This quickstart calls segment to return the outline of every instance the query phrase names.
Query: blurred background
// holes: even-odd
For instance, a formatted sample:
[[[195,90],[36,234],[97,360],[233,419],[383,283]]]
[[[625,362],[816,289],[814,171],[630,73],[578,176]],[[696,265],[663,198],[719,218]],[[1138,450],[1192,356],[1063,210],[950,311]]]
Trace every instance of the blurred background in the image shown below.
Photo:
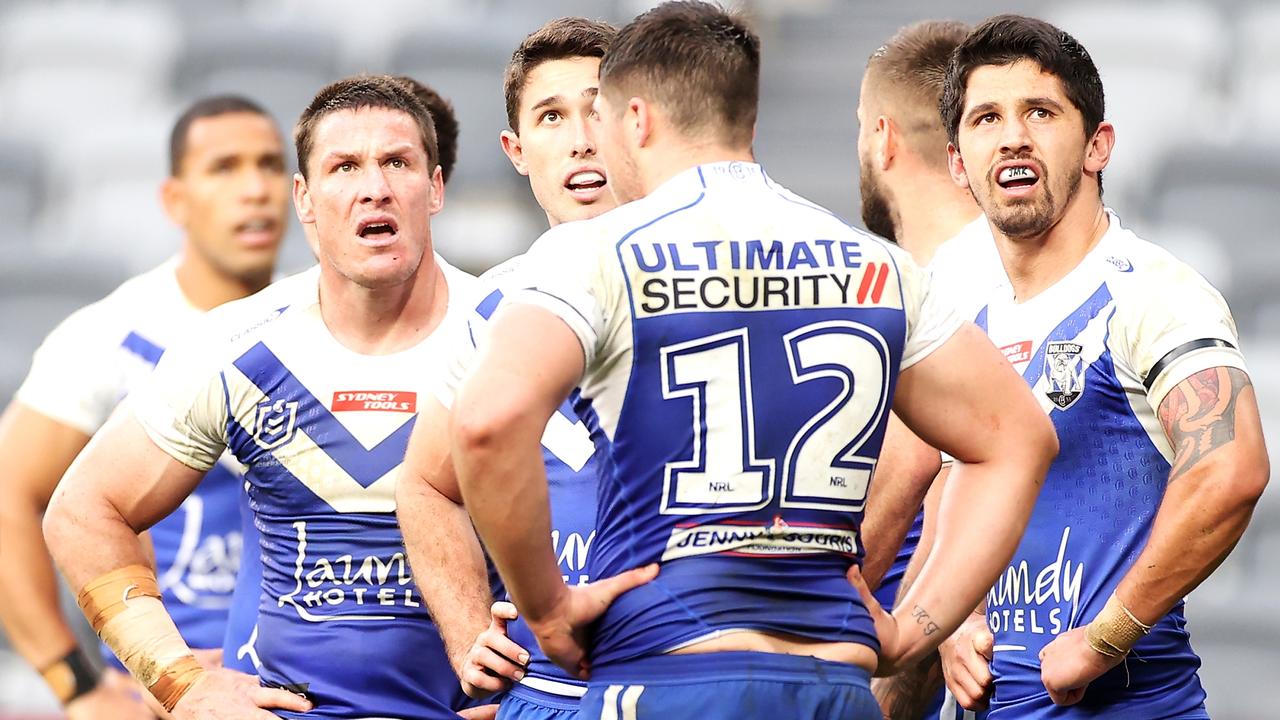
[[[34,347],[60,319],[173,253],[180,239],[159,208],[158,188],[167,171],[167,137],[182,106],[210,92],[236,92],[259,100],[288,129],[317,89],[334,79],[362,71],[410,74],[436,88],[455,104],[461,127],[460,154],[444,212],[432,222],[439,252],[476,273],[526,248],[546,226],[524,179],[513,172],[496,139],[505,125],[501,82],[503,67],[520,38],[550,18],[575,14],[622,23],[656,3],[645,0],[175,0],[166,3],[129,0],[0,0],[0,402],[6,403],[26,373]],[[1108,117],[1117,127],[1118,144],[1106,178],[1106,202],[1134,229],[1197,267],[1229,298],[1240,327],[1274,454],[1280,444],[1280,339],[1280,248],[1275,211],[1280,198],[1280,2],[1205,0],[1160,2],[1042,2],[911,0],[741,0],[763,38],[764,64],[756,153],[775,180],[859,224],[856,104],[866,58],[901,26],[927,17],[976,21],[1006,10],[1041,16],[1075,35],[1093,54],[1106,85]],[[1226,564],[1189,599],[1189,623],[1215,719],[1277,718],[1271,683],[1280,679],[1280,576],[1273,558],[1280,557],[1280,491],[1264,495],[1249,532]],[[9,651],[0,634],[0,720],[56,718],[56,705],[37,676]],[[295,223],[283,251],[282,271],[300,270],[313,260]]]

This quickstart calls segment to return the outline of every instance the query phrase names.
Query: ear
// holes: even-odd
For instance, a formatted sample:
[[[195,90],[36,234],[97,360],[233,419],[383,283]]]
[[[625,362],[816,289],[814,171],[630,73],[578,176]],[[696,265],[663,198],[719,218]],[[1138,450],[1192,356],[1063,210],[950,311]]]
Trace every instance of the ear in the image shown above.
[[[163,209],[172,222],[183,228],[187,226],[189,215],[189,209],[185,183],[177,177],[170,176],[165,179],[160,187],[160,198]]]
[[[514,131],[508,130],[503,130],[500,134],[500,143],[502,149],[515,169],[520,175],[527,176],[529,173],[528,165],[523,156],[523,149],[521,141],[518,135]]]
[[[1084,163],[1084,170],[1088,173],[1095,174],[1101,172],[1108,164],[1115,145],[1115,132],[1113,124],[1103,121],[1095,132],[1087,148]]]
[[[888,117],[881,115],[876,118],[872,141],[876,143],[874,154],[878,167],[882,172],[890,169],[897,154],[900,141],[899,134],[896,127]]]
[[[307,182],[301,173],[295,173],[293,179],[293,199],[296,213],[301,224],[310,225],[315,223],[314,209]]]
[[[963,159],[956,145],[952,143],[948,143],[947,147],[948,159],[948,167],[949,173],[953,181],[958,187],[965,188],[970,188],[966,170]]]
[[[442,210],[445,202],[445,188],[442,170],[438,164],[433,173],[431,180],[432,190],[431,199],[431,203],[429,207],[429,214],[434,215]]]
[[[633,97],[629,99],[624,118],[624,132],[630,132],[637,147],[645,147],[650,141],[654,131],[656,118],[652,108],[643,98]]]

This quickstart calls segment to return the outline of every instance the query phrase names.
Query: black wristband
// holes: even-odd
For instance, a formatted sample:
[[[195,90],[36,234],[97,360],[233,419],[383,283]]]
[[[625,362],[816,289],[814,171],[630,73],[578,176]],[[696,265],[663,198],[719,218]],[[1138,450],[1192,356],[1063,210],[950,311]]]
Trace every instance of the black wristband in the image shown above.
[[[64,705],[94,690],[97,686],[101,677],[101,670],[78,645],[61,659],[44,669],[41,673]]]

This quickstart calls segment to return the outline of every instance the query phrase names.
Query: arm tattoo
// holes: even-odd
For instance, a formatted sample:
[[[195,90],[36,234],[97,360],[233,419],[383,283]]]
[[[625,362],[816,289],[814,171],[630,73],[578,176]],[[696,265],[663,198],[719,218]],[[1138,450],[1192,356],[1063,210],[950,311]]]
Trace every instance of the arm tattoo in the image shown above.
[[[1169,476],[1170,481],[1177,479],[1212,451],[1232,441],[1235,436],[1235,406],[1240,392],[1251,384],[1247,375],[1237,368],[1215,367],[1193,374],[1170,391],[1159,407],[1159,417],[1176,455]]]
[[[912,613],[912,617],[916,620],[917,624],[923,627],[923,634],[928,637],[938,630],[939,626],[933,621],[928,613],[920,605],[914,605]]]
[[[877,679],[873,684],[873,691],[886,718],[893,720],[918,720],[926,715],[928,706],[942,686],[943,680],[939,655],[935,652],[915,664],[890,677]]]

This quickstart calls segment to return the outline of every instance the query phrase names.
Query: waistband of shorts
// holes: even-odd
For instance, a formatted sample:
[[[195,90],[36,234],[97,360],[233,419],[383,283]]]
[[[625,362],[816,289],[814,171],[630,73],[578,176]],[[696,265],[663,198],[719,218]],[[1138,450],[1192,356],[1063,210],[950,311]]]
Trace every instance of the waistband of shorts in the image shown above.
[[[586,693],[586,683],[573,683],[540,675],[530,674],[510,687],[508,695],[539,706],[568,710],[576,709],[579,705],[581,697]]]
[[[853,664],[828,661],[809,656],[745,651],[654,655],[592,668],[590,684],[639,684],[647,682],[703,682],[719,680],[763,680],[837,683],[870,688],[870,672]]]

